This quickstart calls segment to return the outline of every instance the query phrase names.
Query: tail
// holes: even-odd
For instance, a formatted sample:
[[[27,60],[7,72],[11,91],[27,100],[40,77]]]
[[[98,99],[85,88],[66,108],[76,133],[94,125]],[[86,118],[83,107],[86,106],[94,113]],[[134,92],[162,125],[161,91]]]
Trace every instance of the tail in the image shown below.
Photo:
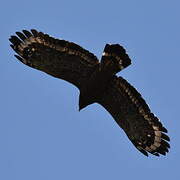
[[[118,44],[114,44],[110,45],[111,44],[106,44],[101,60],[101,69],[107,69],[108,71],[112,71],[112,74],[116,74],[117,73],[131,64],[131,60],[127,54],[124,48]]]

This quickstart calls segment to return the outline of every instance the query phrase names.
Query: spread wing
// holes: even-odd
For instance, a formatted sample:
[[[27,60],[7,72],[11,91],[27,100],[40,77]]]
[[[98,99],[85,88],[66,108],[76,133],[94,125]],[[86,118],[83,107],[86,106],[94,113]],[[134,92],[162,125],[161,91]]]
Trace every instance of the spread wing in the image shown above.
[[[121,77],[114,76],[113,80],[104,93],[98,103],[100,103],[113,117],[119,126],[124,130],[128,137],[138,150],[144,154],[144,155],[148,156],[148,152],[154,155],[159,156],[159,154],[165,155],[170,147],[168,143],[166,142],[170,140],[166,134],[167,130],[163,127],[161,123],[158,119],[150,110],[148,106],[142,98],[135,88],[134,88],[125,80]]]
[[[97,58],[91,53],[74,43],[63,40],[53,38],[48,35],[38,31],[34,30],[29,31],[23,30],[23,33],[19,32],[15,32],[17,36],[13,36],[9,39],[11,43],[11,47],[19,54],[14,56],[21,61],[21,62],[33,68],[40,70],[49,74],[55,77],[63,79],[75,85],[80,89],[83,84],[83,82],[87,80],[95,69],[99,66],[99,62]]]

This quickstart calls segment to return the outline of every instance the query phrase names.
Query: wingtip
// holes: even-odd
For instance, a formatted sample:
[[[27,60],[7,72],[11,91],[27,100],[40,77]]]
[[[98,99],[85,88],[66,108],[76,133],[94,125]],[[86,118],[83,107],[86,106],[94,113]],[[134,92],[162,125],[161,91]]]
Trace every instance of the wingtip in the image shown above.
[[[32,35],[29,31],[24,29],[24,30],[21,31],[26,35],[27,39],[28,38],[32,36]]]
[[[17,59],[24,63],[22,58],[20,56],[16,55],[14,55]]]
[[[31,32],[35,38],[38,34],[38,31],[35,29],[31,29]]]
[[[137,147],[138,150],[147,157],[148,157],[148,155],[147,151],[146,151],[139,147]]]

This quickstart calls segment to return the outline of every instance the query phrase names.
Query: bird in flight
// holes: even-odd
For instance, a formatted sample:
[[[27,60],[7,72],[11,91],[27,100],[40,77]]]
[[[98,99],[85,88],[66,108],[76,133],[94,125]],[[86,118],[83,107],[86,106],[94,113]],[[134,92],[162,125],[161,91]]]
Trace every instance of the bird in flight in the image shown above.
[[[72,42],[56,39],[34,29],[30,31],[24,30],[21,32],[16,32],[16,35],[11,36],[9,40],[12,44],[10,45],[18,55],[15,55],[16,58],[26,65],[44,72],[57,78],[65,80],[75,85],[80,90],[79,101],[79,110],[80,110],[93,103],[98,103],[104,107],[112,116],[116,122],[124,131],[128,137],[137,149],[146,156],[150,153],[156,156],[165,155],[169,150],[170,146],[167,141],[171,141],[167,135],[166,136],[167,130],[158,119],[150,110],[150,109],[138,91],[123,78],[116,75],[117,73],[131,64],[131,60],[123,47],[118,44],[106,44],[100,62],[96,56],[78,45]]]

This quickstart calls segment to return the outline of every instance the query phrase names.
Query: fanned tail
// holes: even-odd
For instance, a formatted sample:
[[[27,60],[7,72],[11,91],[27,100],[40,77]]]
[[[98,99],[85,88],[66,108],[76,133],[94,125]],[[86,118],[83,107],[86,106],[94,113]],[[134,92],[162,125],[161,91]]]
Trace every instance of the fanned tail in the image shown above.
[[[101,60],[101,69],[105,70],[106,68],[107,70],[112,72],[112,74],[116,74],[117,73],[131,64],[131,60],[123,47],[118,44],[114,44],[110,45],[111,44],[106,44]]]

